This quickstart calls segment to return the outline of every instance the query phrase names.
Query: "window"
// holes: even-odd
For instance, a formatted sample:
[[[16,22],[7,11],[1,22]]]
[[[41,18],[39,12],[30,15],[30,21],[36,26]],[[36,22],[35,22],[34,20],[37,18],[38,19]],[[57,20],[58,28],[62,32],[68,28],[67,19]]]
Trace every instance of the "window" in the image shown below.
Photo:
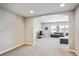
[[[51,26],[51,31],[52,33],[56,32],[56,26]]]
[[[65,28],[69,28],[69,25],[66,25]]]
[[[64,32],[64,25],[60,25],[59,28],[59,32]]]
[[[68,31],[69,25],[59,25],[57,26],[51,26],[51,31],[52,33],[57,32],[68,33],[69,29]]]
[[[65,28],[66,33],[70,32],[68,31],[69,25],[66,25]]]

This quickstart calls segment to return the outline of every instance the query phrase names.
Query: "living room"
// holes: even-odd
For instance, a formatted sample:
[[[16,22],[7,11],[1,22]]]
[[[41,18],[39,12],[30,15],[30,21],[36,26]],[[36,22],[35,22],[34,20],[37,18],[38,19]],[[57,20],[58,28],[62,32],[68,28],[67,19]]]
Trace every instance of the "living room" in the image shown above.
[[[1,29],[0,30],[1,30],[0,37],[2,40],[0,42],[0,54],[5,55],[47,55],[45,56],[50,55],[48,56],[53,55],[71,55],[73,54],[68,54],[71,53],[67,51],[74,51],[74,50],[78,51],[78,33],[79,35],[78,31],[79,27],[78,29],[78,19],[79,19],[78,17],[79,13],[78,15],[79,9],[78,4],[72,3],[73,4],[69,3],[69,4],[64,3],[60,3],[52,4],[54,3],[48,4],[49,3],[45,4],[41,3],[42,4],[30,4],[32,3],[28,4],[27,3],[21,4],[16,4],[14,3],[10,4],[2,3],[4,4],[0,4],[0,19],[3,19],[1,20],[0,21],[0,25]],[[62,53],[62,52],[66,47],[67,46],[68,46],[68,50],[66,50],[67,53]],[[18,46],[22,46],[21,47],[22,50],[20,52],[20,48],[18,51]],[[41,34],[41,36],[38,34],[42,33],[44,35],[42,36]],[[64,5],[62,8],[61,5]],[[60,45],[61,44],[57,44],[59,43],[63,43]],[[12,52],[9,50],[13,50]],[[44,38],[44,39],[42,38],[43,36]],[[29,46],[29,48],[26,47]],[[62,32],[64,33],[59,33]],[[68,38],[69,35],[69,40]],[[51,38],[46,38],[49,37]],[[64,45],[63,47],[61,46]],[[4,53],[7,52],[9,53]],[[15,49],[16,47],[17,49]],[[48,26],[49,25],[51,26]],[[58,39],[60,40],[57,40]],[[57,43],[56,42],[57,42],[59,42]],[[62,49],[59,49],[60,48]],[[11,52],[8,52],[9,51]],[[57,54],[54,54],[55,53]]]

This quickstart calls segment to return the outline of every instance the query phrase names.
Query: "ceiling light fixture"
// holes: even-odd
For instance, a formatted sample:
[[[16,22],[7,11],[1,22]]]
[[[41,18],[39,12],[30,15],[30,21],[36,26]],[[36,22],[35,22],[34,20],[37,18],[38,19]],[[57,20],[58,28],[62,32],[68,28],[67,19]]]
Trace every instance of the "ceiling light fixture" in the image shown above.
[[[59,5],[61,6],[59,7],[64,7],[66,5],[63,3]]]
[[[32,10],[30,10],[30,13],[33,14],[35,12]]]

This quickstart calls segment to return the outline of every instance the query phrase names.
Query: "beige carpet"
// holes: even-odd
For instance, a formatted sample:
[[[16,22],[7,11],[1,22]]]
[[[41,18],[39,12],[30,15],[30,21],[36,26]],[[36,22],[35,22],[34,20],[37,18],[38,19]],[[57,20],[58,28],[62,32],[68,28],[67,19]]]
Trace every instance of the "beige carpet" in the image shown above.
[[[64,44],[59,44],[59,39],[55,38],[44,38],[40,39],[37,39],[35,45],[31,46],[25,45],[23,45],[13,50],[6,53],[2,54],[2,56],[71,56],[75,55],[71,53],[67,50],[69,49],[68,45]]]

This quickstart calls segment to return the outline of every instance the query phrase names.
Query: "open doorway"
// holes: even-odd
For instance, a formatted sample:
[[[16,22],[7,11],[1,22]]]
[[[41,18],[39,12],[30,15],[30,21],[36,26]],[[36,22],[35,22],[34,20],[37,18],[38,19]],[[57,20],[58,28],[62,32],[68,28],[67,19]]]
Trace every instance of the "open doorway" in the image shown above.
[[[66,51],[67,52],[69,48],[70,42],[69,44],[70,39],[69,38],[69,32],[70,34],[69,29],[70,25],[69,27],[70,23],[69,25],[70,20],[69,22],[70,18],[69,20],[69,15],[66,15],[56,14],[54,15],[50,15],[39,17],[38,16],[36,20],[35,18],[33,25],[34,23],[34,29],[33,27],[34,31],[33,35],[34,33],[33,40],[35,41],[33,41],[36,45],[40,45],[40,47],[45,47],[46,49],[50,49],[52,47],[52,49],[57,49],[57,51],[61,51],[60,50],[62,51],[62,49],[64,53]],[[50,48],[46,48],[49,47],[50,47]]]

